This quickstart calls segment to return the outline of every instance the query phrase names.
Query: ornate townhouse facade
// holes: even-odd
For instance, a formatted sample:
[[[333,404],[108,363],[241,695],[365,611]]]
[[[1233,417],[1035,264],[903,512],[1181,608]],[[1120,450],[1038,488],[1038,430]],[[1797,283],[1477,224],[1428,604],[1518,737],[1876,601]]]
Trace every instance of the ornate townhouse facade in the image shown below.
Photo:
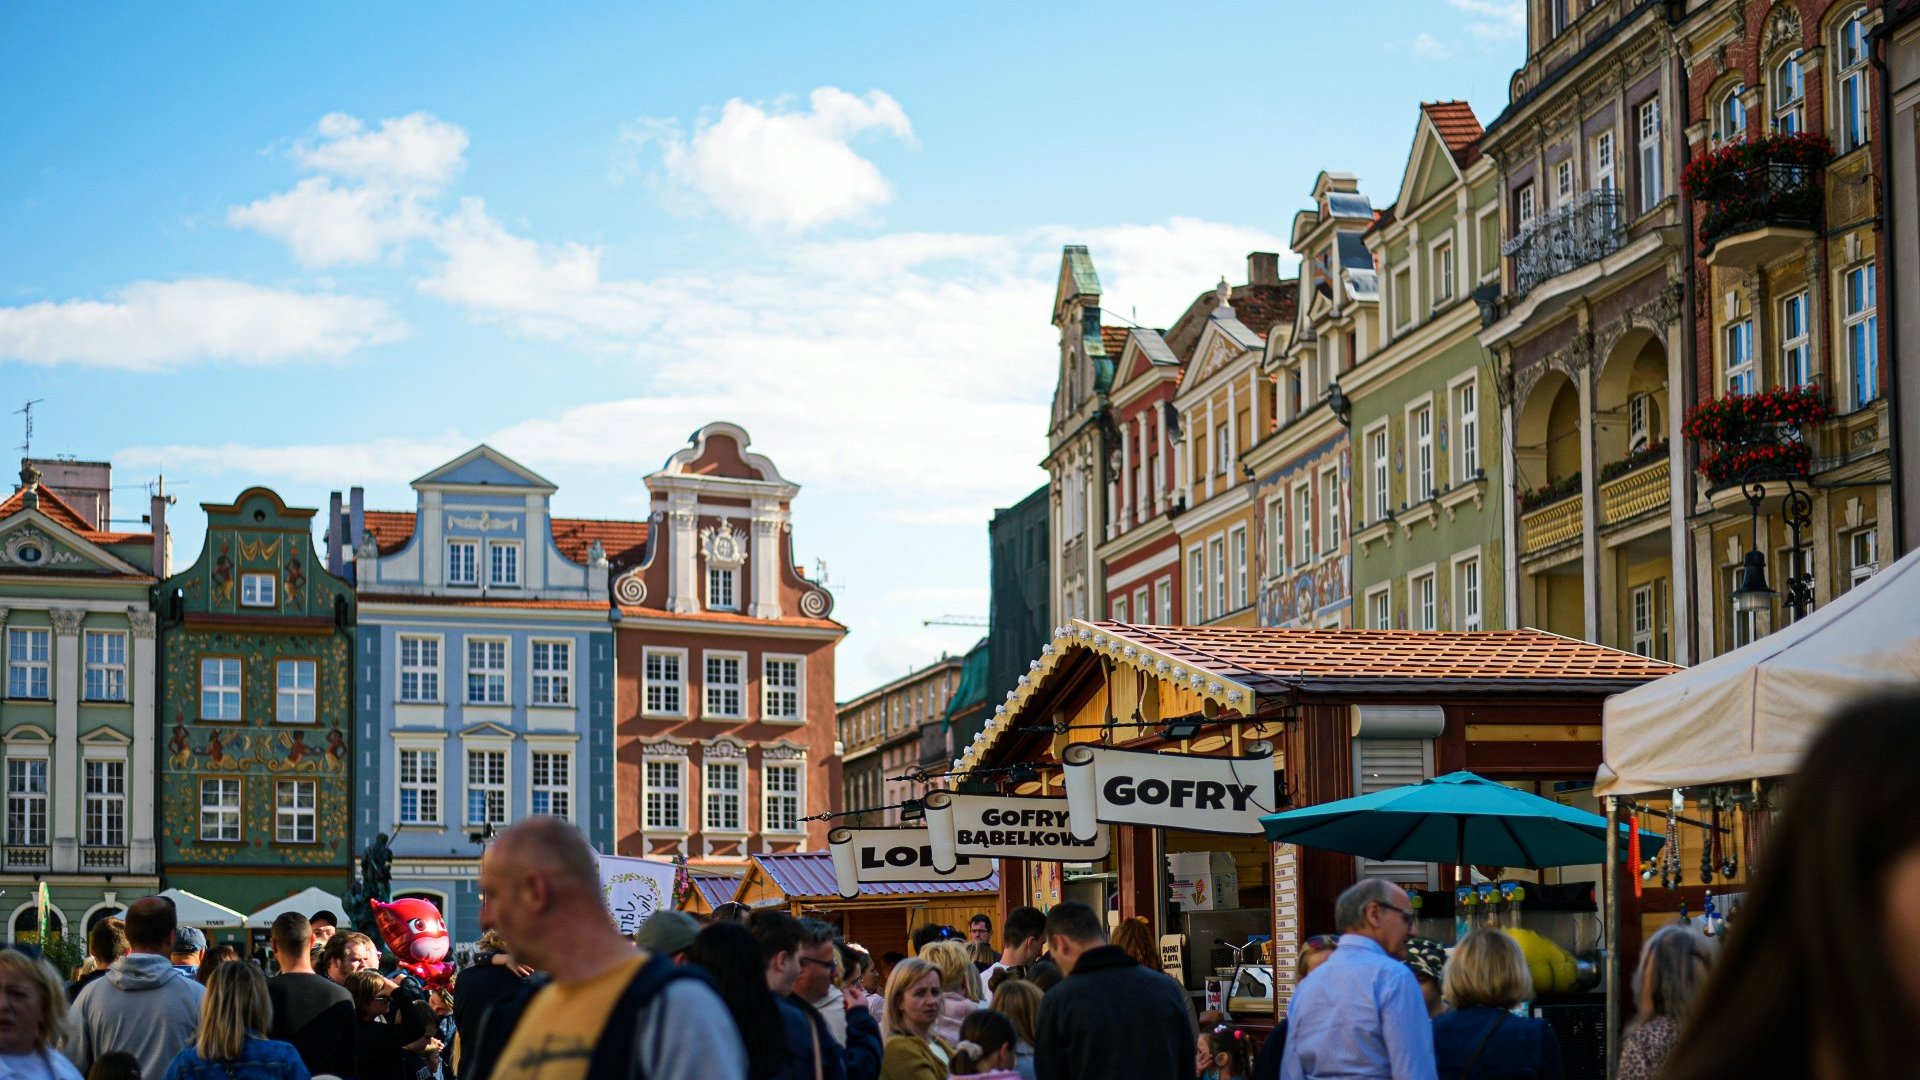
[[[925,795],[925,787],[908,776],[921,768],[939,772],[951,767],[952,754],[945,752],[948,709],[960,684],[966,657],[944,655],[937,661],[860,695],[838,707],[838,728],[844,751],[844,810],[863,812],[843,819],[867,826],[891,826],[901,823],[901,802]],[[938,743],[944,750],[930,755],[921,753],[923,741]]]
[[[358,722],[354,835],[357,849],[384,834],[392,850],[392,893],[425,897],[439,906],[457,941],[478,938],[477,859],[494,832],[529,814],[556,814],[575,821],[598,850],[610,850],[616,827],[613,732],[615,647],[607,552],[631,532],[626,524],[551,518],[554,484],[483,444],[412,482],[417,506],[412,512],[366,511],[351,542],[359,606],[355,709]]]
[[[1880,187],[1888,141],[1914,145],[1912,127],[1888,140],[1875,138],[1882,78],[1873,56],[1882,6],[1853,0],[1717,0],[1692,5],[1675,33],[1687,86],[1685,144],[1692,166],[1682,191],[1694,285],[1691,309],[1693,402],[1709,410],[1717,400],[1808,391],[1823,402],[1832,419],[1799,425],[1793,438],[1805,456],[1780,468],[1744,466],[1730,447],[1699,439],[1690,448],[1686,504],[1694,567],[1697,656],[1726,652],[1792,621],[1785,585],[1799,578],[1816,608],[1842,594],[1893,556],[1893,419],[1889,409],[1893,345],[1881,307],[1887,246]],[[1735,610],[1748,551],[1758,550],[1777,596],[1758,610]],[[1803,560],[1795,566],[1783,471],[1808,498],[1801,530]],[[1755,510],[1742,486],[1757,480],[1767,493]],[[1703,170],[1736,153],[1743,158],[1710,179]]]
[[[1607,0],[1592,4],[1529,0],[1527,63],[1513,76],[1509,102],[1478,143],[1499,166],[1505,259],[1501,288],[1479,340],[1497,357],[1503,447],[1507,449],[1500,505],[1509,509],[1506,607],[1513,622],[1688,664],[1694,658],[1686,628],[1695,603],[1684,586],[1689,542],[1685,508],[1692,506],[1684,456],[1675,461],[1688,382],[1684,262],[1690,245],[1677,192],[1685,148],[1685,79],[1666,5]]]
[[[686,859],[696,865],[739,867],[751,853],[824,849],[828,823],[807,818],[838,808],[843,771],[835,742],[834,654],[846,628],[831,618],[832,595],[804,576],[793,554],[793,501],[801,488],[781,475],[771,459],[751,450],[748,432],[727,422],[705,424],[646,481],[652,509],[645,523],[620,523],[631,531],[612,567],[619,660],[614,794],[614,854]]]
[[[1340,378],[1350,405],[1354,461],[1353,592],[1360,602],[1353,624],[1370,629],[1472,630],[1505,628],[1502,475],[1493,369],[1476,337],[1481,322],[1474,291],[1499,285],[1501,243],[1497,171],[1477,150],[1482,127],[1466,102],[1423,103],[1397,199],[1365,236],[1380,272],[1381,348]]]
[[[1177,485],[1181,472],[1175,461],[1185,446],[1174,401],[1184,367],[1158,330],[1127,329],[1109,399],[1120,432],[1119,467],[1109,485],[1104,540],[1095,551],[1104,572],[1105,617],[1121,622],[1172,624],[1177,620],[1181,570],[1180,547],[1175,522],[1187,505]]]
[[[156,621],[149,602],[156,571],[166,573],[167,541],[163,499],[152,500],[151,532],[121,532],[112,527],[110,465],[90,462],[45,462],[62,489],[46,485],[38,462],[24,462],[20,486],[0,503],[0,644],[4,645],[5,682],[0,704],[0,762],[5,784],[5,831],[0,874],[6,942],[38,940],[34,892],[42,880],[50,886],[50,934],[81,936],[100,918],[119,913],[132,899],[158,890],[155,711]]]
[[[202,504],[207,521],[203,550],[192,565],[156,584],[152,606],[160,618],[158,702],[165,743],[160,785],[160,854],[168,884],[249,913],[310,886],[338,895],[350,880],[353,855],[354,645],[356,604],[352,584],[330,573],[312,538],[314,510],[290,508],[270,489],[253,487],[229,504]]]
[[[1050,579],[1049,626],[1105,610],[1104,579],[1097,551],[1102,540],[1103,498],[1108,489],[1112,458],[1119,450],[1119,434],[1107,399],[1126,332],[1120,327],[1103,327],[1100,307],[1101,285],[1086,246],[1065,246],[1053,305],[1053,322],[1059,333],[1059,363],[1048,434],[1048,453],[1041,465],[1049,472],[1051,508],[1048,528]]]

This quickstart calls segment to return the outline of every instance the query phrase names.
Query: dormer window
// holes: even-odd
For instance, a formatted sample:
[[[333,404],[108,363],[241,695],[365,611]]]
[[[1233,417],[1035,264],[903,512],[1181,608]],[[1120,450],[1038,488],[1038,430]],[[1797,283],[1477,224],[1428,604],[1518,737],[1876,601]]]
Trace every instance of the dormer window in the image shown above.
[[[707,573],[707,593],[706,606],[708,610],[725,611],[738,611],[737,594],[738,570],[729,568],[709,567]]]
[[[490,542],[488,546],[489,558],[489,585],[496,587],[518,587],[520,583],[520,545],[516,543]]]
[[[270,608],[276,606],[276,590],[277,580],[272,574],[258,573],[246,573],[241,576],[241,587],[240,602],[242,606],[249,607]]]
[[[465,585],[469,586],[477,584],[477,543],[470,541],[455,541],[447,543],[447,580],[449,585]]]

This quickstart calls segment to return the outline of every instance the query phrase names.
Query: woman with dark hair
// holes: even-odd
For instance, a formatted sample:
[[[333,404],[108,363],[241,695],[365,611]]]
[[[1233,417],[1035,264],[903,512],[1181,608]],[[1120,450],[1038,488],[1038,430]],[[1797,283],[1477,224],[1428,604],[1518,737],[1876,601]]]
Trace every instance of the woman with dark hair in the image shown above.
[[[705,969],[733,1018],[747,1052],[749,1080],[765,1080],[779,1072],[788,1057],[786,1032],[778,1001],[768,987],[766,971],[758,945],[750,932],[741,922],[712,922],[697,934],[685,953],[686,963]]]
[[[1015,1069],[1016,1032],[1010,1019],[997,1011],[988,1008],[976,1010],[962,1022],[957,1042],[949,1064],[950,1075],[954,1077],[968,1076],[988,1080],[1022,1080],[1021,1074]]]
[[[1790,786],[1790,803],[1759,861],[1759,875],[1741,907],[1721,957],[1660,1076],[1671,1080],[1747,1075],[1869,1080],[1913,1075],[1913,1031],[1920,1019],[1920,847],[1920,695],[1871,700],[1847,709],[1813,742]],[[1841,888],[1851,899],[1850,917],[1836,917],[1835,902]]]
[[[194,978],[203,986],[207,986],[214,970],[221,964],[238,960],[240,956],[236,947],[230,944],[220,944],[207,949]]]

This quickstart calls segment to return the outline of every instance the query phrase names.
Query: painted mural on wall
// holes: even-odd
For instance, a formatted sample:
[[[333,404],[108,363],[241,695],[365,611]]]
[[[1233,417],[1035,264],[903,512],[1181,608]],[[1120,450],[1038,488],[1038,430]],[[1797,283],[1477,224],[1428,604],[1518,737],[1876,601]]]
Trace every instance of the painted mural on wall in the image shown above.
[[[1341,533],[1336,552],[1272,578],[1263,573],[1258,599],[1259,625],[1270,627],[1315,626],[1349,607],[1351,598],[1351,547],[1346,534],[1351,513],[1351,477],[1348,445],[1343,438],[1331,447],[1297,460],[1289,467],[1262,479],[1256,499],[1262,506],[1270,496],[1293,497],[1295,485],[1304,480],[1312,482],[1316,500],[1321,496],[1317,485],[1323,467],[1338,463]],[[1288,504],[1288,523],[1298,521],[1297,510]]]

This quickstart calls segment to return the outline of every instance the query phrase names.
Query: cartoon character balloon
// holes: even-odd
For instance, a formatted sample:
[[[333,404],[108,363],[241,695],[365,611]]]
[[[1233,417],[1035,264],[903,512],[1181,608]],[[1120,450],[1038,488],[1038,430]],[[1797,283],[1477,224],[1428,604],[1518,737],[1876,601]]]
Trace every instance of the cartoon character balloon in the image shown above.
[[[370,903],[378,929],[390,952],[397,958],[399,966],[411,974],[430,990],[450,988],[455,966],[447,960],[450,948],[450,937],[438,909],[430,902],[415,898],[402,898],[389,904],[373,899]]]

